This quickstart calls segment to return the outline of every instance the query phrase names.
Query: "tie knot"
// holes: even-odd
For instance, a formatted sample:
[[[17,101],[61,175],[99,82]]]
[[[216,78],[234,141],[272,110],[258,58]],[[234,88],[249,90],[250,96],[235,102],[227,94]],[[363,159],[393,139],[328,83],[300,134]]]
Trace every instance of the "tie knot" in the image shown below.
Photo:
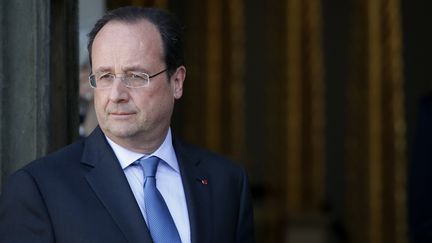
[[[144,171],[144,176],[147,177],[155,177],[155,176],[160,159],[159,158],[155,156],[152,156],[144,159],[140,159],[140,163]]]

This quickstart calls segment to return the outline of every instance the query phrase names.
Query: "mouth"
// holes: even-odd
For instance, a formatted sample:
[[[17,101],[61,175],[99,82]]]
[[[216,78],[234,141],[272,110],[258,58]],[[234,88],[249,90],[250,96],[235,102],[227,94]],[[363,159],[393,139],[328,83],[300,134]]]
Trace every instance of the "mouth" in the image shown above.
[[[113,115],[131,115],[135,113],[131,112],[111,112],[108,114]]]
[[[131,112],[118,111],[114,112],[109,112],[108,115],[112,117],[121,118],[126,118],[132,116],[136,114],[135,112]]]

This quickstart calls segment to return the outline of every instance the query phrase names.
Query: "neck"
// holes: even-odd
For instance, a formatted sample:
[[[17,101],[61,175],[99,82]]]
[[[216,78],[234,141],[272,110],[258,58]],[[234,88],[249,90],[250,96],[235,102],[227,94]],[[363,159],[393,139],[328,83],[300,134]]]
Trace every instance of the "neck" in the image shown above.
[[[110,134],[105,134],[107,137],[117,144],[131,151],[138,153],[146,154],[150,154],[157,150],[161,145],[164,141],[167,135],[169,128],[167,128],[162,131],[158,133],[148,134],[143,135],[143,134],[125,138],[121,138],[113,136]]]

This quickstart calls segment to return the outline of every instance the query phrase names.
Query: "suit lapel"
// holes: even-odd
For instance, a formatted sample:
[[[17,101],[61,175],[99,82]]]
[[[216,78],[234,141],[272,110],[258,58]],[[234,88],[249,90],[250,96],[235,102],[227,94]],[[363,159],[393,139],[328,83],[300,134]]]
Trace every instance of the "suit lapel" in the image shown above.
[[[87,174],[86,178],[90,186],[117,224],[129,242],[152,242],[150,235],[143,217],[121,167],[114,153],[108,144],[99,126],[87,139],[82,159],[82,163],[89,165],[94,168]]]
[[[212,216],[212,202],[210,199],[210,185],[207,184],[211,182],[207,174],[201,167],[202,162],[191,149],[187,149],[180,141],[173,139],[173,143],[179,164],[187,205],[190,223],[191,237],[192,243],[197,242],[211,242]]]

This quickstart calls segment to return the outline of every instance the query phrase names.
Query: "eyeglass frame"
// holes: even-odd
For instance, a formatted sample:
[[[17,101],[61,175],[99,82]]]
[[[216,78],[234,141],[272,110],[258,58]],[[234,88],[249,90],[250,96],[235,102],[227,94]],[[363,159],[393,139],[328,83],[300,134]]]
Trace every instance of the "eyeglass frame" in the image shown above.
[[[89,77],[88,77],[91,88],[107,89],[112,87],[112,84],[106,87],[97,87],[97,83],[96,76],[99,73],[101,73],[105,75],[109,75],[113,76],[113,80],[114,82],[116,78],[120,78],[121,81],[126,87],[131,88],[140,88],[145,87],[150,83],[150,79],[155,77],[169,70],[166,68],[161,71],[154,74],[152,75],[147,74],[149,73],[141,72],[133,72],[122,74],[121,73],[122,77],[116,76],[120,74],[114,74],[107,72],[99,72],[89,75]],[[147,81],[144,85],[140,86],[130,86],[128,83],[128,79],[131,79],[130,75],[139,75],[137,74],[143,75],[147,77]]]

